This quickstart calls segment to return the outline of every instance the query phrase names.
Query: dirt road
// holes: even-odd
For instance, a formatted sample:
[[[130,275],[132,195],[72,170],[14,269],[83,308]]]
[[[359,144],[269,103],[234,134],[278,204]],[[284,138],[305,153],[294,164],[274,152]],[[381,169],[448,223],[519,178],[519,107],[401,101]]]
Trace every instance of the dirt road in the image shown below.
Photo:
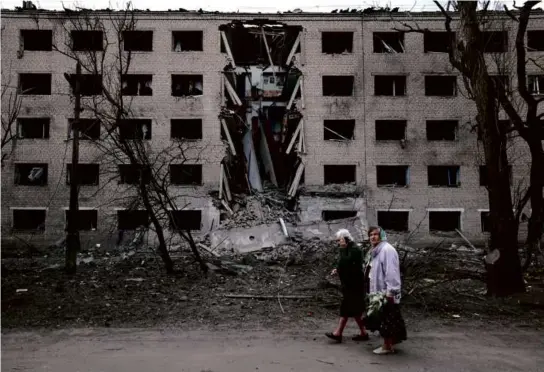
[[[349,340],[342,344],[329,344],[322,334],[327,330],[323,324],[314,329],[304,328],[291,332],[285,332],[255,329],[240,333],[233,329],[183,331],[176,329],[159,330],[113,329],[77,329],[36,332],[10,332],[2,335],[2,371],[25,371],[88,372],[111,371],[120,372],[149,371],[168,372],[172,371],[221,372],[268,371],[363,371],[368,372],[381,371],[542,371],[544,364],[544,331],[512,327],[489,332],[489,327],[476,328],[466,325],[434,327],[431,332],[422,328],[411,332],[408,341],[399,346],[399,354],[390,356],[374,356],[371,351],[380,341],[375,337],[368,343],[356,343]],[[352,334],[353,329],[349,329],[346,335]]]

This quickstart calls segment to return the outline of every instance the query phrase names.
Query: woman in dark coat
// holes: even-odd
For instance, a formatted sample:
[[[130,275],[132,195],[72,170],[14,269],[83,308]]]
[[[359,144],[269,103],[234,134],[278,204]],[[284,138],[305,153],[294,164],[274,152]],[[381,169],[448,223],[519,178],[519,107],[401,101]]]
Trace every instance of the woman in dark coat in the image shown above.
[[[369,337],[365,329],[362,317],[365,311],[365,299],[366,287],[364,281],[362,254],[361,250],[355,244],[349,231],[345,229],[341,229],[335,234],[340,248],[339,257],[336,266],[332,271],[331,275],[338,274],[341,282],[342,293],[343,297],[340,308],[340,319],[337,327],[334,332],[326,333],[326,336],[338,342],[342,342],[342,335],[349,317],[354,318],[360,329],[360,334],[351,338],[356,341],[367,341]]]

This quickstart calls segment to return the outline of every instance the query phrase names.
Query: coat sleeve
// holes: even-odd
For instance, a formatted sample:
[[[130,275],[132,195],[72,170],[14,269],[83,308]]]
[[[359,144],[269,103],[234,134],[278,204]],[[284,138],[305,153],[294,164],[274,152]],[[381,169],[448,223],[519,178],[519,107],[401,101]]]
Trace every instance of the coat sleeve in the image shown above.
[[[396,251],[393,247],[387,247],[384,251],[384,269],[386,289],[386,294],[389,296],[398,297],[401,292],[401,283],[400,270],[399,259],[398,255]]]

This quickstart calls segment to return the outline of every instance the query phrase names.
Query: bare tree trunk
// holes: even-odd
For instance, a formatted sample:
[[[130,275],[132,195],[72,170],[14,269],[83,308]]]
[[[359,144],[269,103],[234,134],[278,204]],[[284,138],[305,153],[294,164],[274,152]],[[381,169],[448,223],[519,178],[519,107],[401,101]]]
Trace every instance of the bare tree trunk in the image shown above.
[[[528,225],[528,233],[526,242],[527,246],[527,257],[523,269],[526,270],[530,267],[532,260],[534,254],[540,252],[540,247],[543,230],[543,222],[544,204],[542,192],[544,185],[544,152],[542,148],[541,141],[532,141],[529,143],[532,160],[530,172],[530,188],[531,214]]]

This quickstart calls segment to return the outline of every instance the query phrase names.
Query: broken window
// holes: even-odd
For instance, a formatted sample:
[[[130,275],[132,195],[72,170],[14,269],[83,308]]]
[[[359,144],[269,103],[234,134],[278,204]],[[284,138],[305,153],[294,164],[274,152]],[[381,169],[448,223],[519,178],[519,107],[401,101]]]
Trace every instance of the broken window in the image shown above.
[[[502,53],[507,51],[507,47],[508,43],[507,41],[508,37],[508,33],[505,31],[482,31],[481,34],[481,47],[485,53]]]
[[[25,73],[19,75],[19,93],[23,95],[51,95],[51,74],[43,73]]]
[[[117,210],[118,230],[135,230],[141,227],[148,227],[149,223],[149,216],[147,210]]]
[[[382,96],[402,96],[406,95],[406,76],[389,76],[374,76],[374,81],[375,95]]]
[[[122,94],[126,96],[151,96],[153,92],[152,87],[152,75],[142,74],[131,74],[127,75],[122,75]]]
[[[376,120],[375,125],[376,139],[377,141],[384,140],[402,140],[406,139],[406,134],[407,120]]]
[[[460,166],[428,166],[428,185],[436,187],[460,187]]]
[[[203,94],[203,75],[172,75],[172,96],[180,97],[183,96],[197,96]]]
[[[101,125],[100,120],[87,118],[81,119],[80,117],[79,122],[79,140],[98,140],[100,137],[100,129]],[[69,138],[72,138],[73,133],[72,128],[75,119],[69,119],[68,123],[69,127]]]
[[[150,182],[151,176],[151,170],[148,166],[127,164],[119,164],[118,167],[120,178],[119,183],[124,184],[129,184],[136,185],[140,184],[141,179],[145,185]]]
[[[102,95],[102,75],[96,74],[82,74],[80,77],[80,92],[82,96],[87,96]],[[75,82],[76,74],[69,74],[69,80],[73,95],[75,91]]]
[[[382,228],[387,231],[391,231],[404,232],[408,231],[409,211],[378,211],[377,215],[378,225]]]
[[[152,123],[151,119],[122,119],[119,123],[119,135],[121,140],[150,140],[152,135]]]
[[[481,231],[485,233],[491,231],[491,225],[490,216],[490,212],[488,211],[481,211],[480,214],[481,227]]]
[[[456,139],[456,135],[458,126],[458,120],[427,120],[426,125],[427,141],[453,141]]]
[[[429,227],[430,231],[440,231],[447,232],[454,231],[458,228],[460,231],[461,219],[461,211],[429,211]]]
[[[17,137],[21,139],[49,139],[50,118],[17,118]]]
[[[353,140],[354,138],[355,120],[324,120],[324,140]]]
[[[41,232],[45,231],[46,209],[13,209],[13,229],[16,231],[24,231]]]
[[[202,185],[202,164],[170,164],[170,176],[171,184],[176,185]]]
[[[354,76],[323,76],[322,79],[323,92],[323,96],[353,96],[354,80]]]
[[[352,53],[353,45],[353,32],[322,32],[322,53],[333,54]]]
[[[374,53],[404,53],[405,50],[404,45],[404,32],[373,32],[373,41]]]
[[[325,221],[330,221],[349,218],[356,217],[358,212],[353,210],[323,210],[322,213],[322,220]]]
[[[170,228],[172,230],[201,230],[201,224],[202,214],[200,210],[177,210],[169,212]]]
[[[480,186],[482,186],[486,187],[489,185],[489,181],[487,167],[486,165],[480,165],[479,168],[479,182]],[[509,165],[505,168],[508,173],[509,181],[511,185],[513,182],[513,178],[512,167],[513,166]]]
[[[356,183],[356,165],[324,165],[324,185],[335,184]]]
[[[23,46],[24,51],[52,51],[52,30],[21,30],[21,34]]]
[[[544,51],[544,30],[531,30],[527,31],[527,45],[528,51]]]
[[[383,165],[376,167],[377,173],[377,187],[389,186],[398,187],[403,187],[408,186],[409,182],[409,167],[404,165]]]
[[[78,177],[77,185],[99,185],[99,164],[79,163],[77,167],[77,179]],[[71,184],[72,176],[72,164],[67,164],[66,184],[69,185]]]
[[[71,31],[72,45],[72,51],[103,51],[103,31]]]
[[[203,51],[203,31],[172,31],[172,49],[174,52],[193,51]]]
[[[195,140],[202,139],[203,134],[202,129],[202,119],[171,119],[171,138],[175,139],[186,140]]]
[[[530,94],[537,95],[544,95],[544,75],[529,75],[528,78],[528,89]]]
[[[153,31],[123,31],[124,51],[153,51]]]
[[[429,76],[425,76],[425,96],[455,96],[457,93],[457,76],[434,75]]]
[[[78,231],[92,231],[97,229],[97,224],[98,214],[96,209],[79,209],[76,213],[76,224]],[[65,214],[66,224],[71,216],[70,210],[66,210]]]
[[[447,53],[451,47],[453,40],[455,40],[455,33],[441,32],[429,31],[424,33],[424,53],[434,52],[443,53]]]
[[[48,165],[41,163],[19,163],[15,165],[15,185],[36,186],[43,186],[47,185],[48,177]]]

